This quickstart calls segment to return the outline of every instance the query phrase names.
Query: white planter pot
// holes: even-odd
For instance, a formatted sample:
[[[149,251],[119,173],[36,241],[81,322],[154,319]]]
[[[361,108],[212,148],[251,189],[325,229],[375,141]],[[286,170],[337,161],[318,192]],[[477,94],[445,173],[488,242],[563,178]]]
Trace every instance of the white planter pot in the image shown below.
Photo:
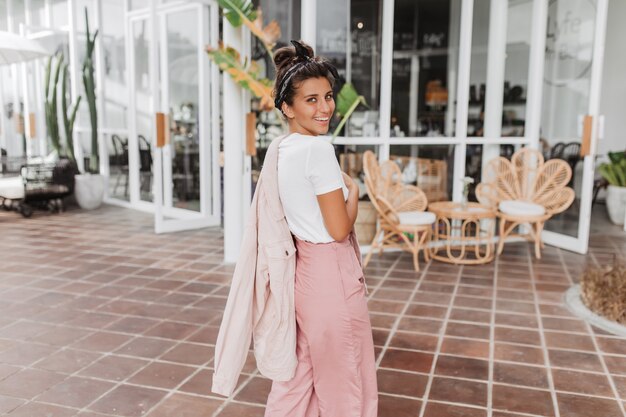
[[[609,217],[612,222],[617,225],[623,225],[625,220],[626,208],[626,187],[621,187],[609,185],[607,190],[606,205]]]
[[[74,192],[77,203],[82,209],[91,210],[99,207],[102,203],[104,195],[105,184],[105,180],[104,176],[97,174],[82,174],[78,175],[75,175],[75,187]]]

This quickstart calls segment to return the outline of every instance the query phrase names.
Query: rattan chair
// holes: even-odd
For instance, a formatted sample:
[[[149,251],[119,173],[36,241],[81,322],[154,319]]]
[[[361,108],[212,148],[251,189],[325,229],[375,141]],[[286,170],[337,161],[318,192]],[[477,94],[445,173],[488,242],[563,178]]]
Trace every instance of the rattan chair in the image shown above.
[[[365,173],[365,182],[368,195],[378,214],[377,230],[371,244],[370,249],[364,261],[364,268],[368,264],[375,250],[381,254],[385,248],[398,248],[412,253],[415,271],[419,271],[419,252],[422,251],[426,262],[431,258],[427,248],[432,232],[432,226],[436,219],[434,214],[425,211],[428,203],[426,196],[418,187],[401,184],[401,173],[396,163],[390,161],[386,161],[379,165],[375,155],[370,151],[365,151],[363,158],[363,165]]]
[[[506,238],[512,236],[521,236],[534,243],[536,258],[541,258],[542,241],[541,236],[545,222],[554,215],[565,211],[572,203],[575,197],[574,190],[567,186],[572,174],[570,166],[564,160],[552,159],[544,163],[544,158],[539,151],[529,148],[523,148],[514,154],[510,161],[503,157],[495,158],[488,163],[483,181],[476,188],[476,195],[480,203],[497,210],[499,221],[499,240],[497,253],[501,255]],[[528,225],[528,234],[512,234],[516,227],[521,225]]]

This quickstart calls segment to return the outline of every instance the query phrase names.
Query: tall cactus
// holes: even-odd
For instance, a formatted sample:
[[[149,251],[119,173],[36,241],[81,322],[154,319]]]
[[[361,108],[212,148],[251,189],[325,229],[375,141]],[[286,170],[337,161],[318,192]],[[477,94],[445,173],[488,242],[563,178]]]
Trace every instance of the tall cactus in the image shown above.
[[[91,129],[91,154],[89,166],[89,171],[94,173],[98,172],[99,168],[98,130],[97,123],[97,112],[95,90],[94,71],[93,56],[95,41],[98,34],[98,30],[91,36],[89,27],[88,12],[86,7],[85,10],[86,38],[86,54],[83,62],[82,75],[85,93],[90,115]]]
[[[56,60],[56,66],[53,70],[53,62],[56,56],[50,56],[47,63],[45,77],[45,95],[44,99],[45,103],[45,115],[48,134],[52,146],[60,157],[62,154],[62,146],[59,133],[57,106],[57,85],[63,60],[63,55],[59,54]],[[53,71],[54,69],[54,75],[51,77]]]
[[[67,78],[69,74],[67,63],[63,65],[62,92],[61,100],[63,120],[66,136],[66,140],[68,155],[72,161],[76,162],[74,151],[73,132],[74,124],[79,106],[82,96],[78,96],[76,102],[70,110],[72,112],[68,113],[67,95]]]

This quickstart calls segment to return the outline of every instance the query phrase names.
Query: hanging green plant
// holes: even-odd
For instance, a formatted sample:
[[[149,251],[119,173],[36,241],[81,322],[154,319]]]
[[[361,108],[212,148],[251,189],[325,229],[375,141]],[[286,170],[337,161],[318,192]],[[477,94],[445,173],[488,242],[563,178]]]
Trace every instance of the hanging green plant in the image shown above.
[[[264,27],[262,20],[262,12],[260,8],[255,10],[252,1],[248,0],[218,0],[218,3],[222,8],[224,15],[234,28],[244,25],[261,41],[270,57],[273,57],[273,49],[277,41],[281,35],[280,25],[274,20]]]
[[[268,111],[273,109],[274,105],[272,95],[273,84],[268,78],[260,78],[259,69],[255,62],[248,63],[246,62],[241,63],[241,58],[239,52],[233,48],[227,47],[220,43],[219,48],[213,48],[207,47],[207,52],[220,69],[230,75],[232,79],[242,87],[250,91],[256,97],[260,99],[260,105],[263,110]]]

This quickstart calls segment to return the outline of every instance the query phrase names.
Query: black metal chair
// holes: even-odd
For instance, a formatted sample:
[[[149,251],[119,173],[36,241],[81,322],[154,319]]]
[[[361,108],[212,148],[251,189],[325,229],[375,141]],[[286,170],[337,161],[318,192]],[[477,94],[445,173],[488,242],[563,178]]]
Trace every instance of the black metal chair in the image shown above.
[[[564,148],[565,148],[565,143],[561,142],[559,142],[554,145],[553,146],[550,152],[549,159],[553,159],[560,158]]]
[[[124,179],[124,196],[128,195],[129,172],[128,157],[128,141],[121,138],[116,134],[111,135],[114,152],[114,159],[110,161],[110,166],[115,166],[118,168],[118,172],[114,188],[113,193],[117,195],[117,190],[121,180]]]
[[[138,135],[139,143],[140,172],[140,191],[145,191],[149,193],[151,191],[152,175],[152,168],[153,160],[150,142],[142,135]]]

